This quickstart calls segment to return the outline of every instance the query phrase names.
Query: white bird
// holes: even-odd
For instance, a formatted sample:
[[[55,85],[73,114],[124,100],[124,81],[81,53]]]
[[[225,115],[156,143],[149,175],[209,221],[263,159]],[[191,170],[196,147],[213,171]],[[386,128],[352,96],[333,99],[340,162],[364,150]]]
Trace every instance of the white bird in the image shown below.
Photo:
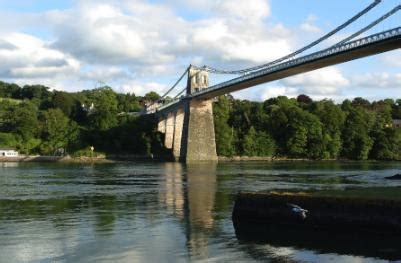
[[[307,218],[306,217],[306,213],[308,213],[308,210],[304,209],[299,206],[294,204],[288,203],[287,205],[291,207],[292,208],[291,211],[296,214],[296,215],[301,217],[303,219]]]

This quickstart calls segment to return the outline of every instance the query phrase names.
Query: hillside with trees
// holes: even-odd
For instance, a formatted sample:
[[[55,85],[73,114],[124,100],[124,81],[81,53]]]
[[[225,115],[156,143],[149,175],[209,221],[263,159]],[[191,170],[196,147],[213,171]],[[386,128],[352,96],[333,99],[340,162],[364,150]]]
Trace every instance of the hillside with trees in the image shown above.
[[[314,101],[306,95],[300,95],[295,100],[282,96],[261,102],[234,99],[229,94],[218,98],[214,104],[214,113],[217,151],[219,156],[264,156],[318,159],[337,159],[342,158],[360,160],[372,159],[383,160],[401,160],[401,129],[392,126],[392,119],[401,119],[401,99],[396,100],[390,99],[370,102],[362,98],[357,98],[337,104],[330,100]],[[85,154],[92,145],[98,151],[110,154],[158,155],[168,153],[163,147],[163,134],[156,132],[157,121],[151,116],[140,117],[136,113],[140,111],[146,101],[157,101],[160,97],[156,92],[150,92],[143,97],[132,94],[121,94],[114,92],[109,86],[73,93],[53,90],[41,85],[28,85],[21,87],[15,84],[0,82],[0,147],[9,147],[17,149],[21,154],[33,154],[52,155],[64,152],[71,154]]]
[[[139,118],[135,113],[141,109],[145,101],[157,99],[158,95],[152,92],[143,97],[138,97],[133,94],[117,94],[109,87],[105,87],[73,93],[51,90],[47,87],[38,85],[20,87],[14,84],[0,82],[0,147],[7,147],[16,148],[21,154],[32,154],[55,155],[61,148],[62,152],[76,153],[88,151],[89,147],[94,146],[96,151],[123,154],[143,154],[158,153],[162,151],[161,134],[156,133],[154,129],[156,121],[151,117]]]
[[[401,119],[401,98],[395,101],[391,99],[376,101],[371,103],[363,98],[356,98],[352,101],[346,100],[339,105],[330,100],[313,101],[307,95],[300,95],[295,99],[291,99],[284,96],[269,99],[263,102],[252,102],[244,100],[237,100],[228,95],[219,98],[214,107],[217,149],[218,155],[231,156],[270,156],[296,158],[321,159],[337,159],[341,158],[357,160],[375,159],[380,160],[401,160],[401,129],[393,127],[393,119]]]

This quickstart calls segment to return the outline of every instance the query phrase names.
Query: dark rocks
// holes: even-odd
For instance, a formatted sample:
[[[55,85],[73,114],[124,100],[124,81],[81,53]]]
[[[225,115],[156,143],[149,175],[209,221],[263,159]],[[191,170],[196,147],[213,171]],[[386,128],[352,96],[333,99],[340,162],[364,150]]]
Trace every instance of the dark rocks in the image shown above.
[[[396,174],[392,176],[385,177],[385,179],[392,180],[401,180],[401,174]]]
[[[242,193],[237,196],[232,216],[235,230],[238,239],[249,242],[265,242],[274,246],[289,246],[307,249],[311,249],[326,253],[352,254],[392,260],[401,259],[401,201],[385,199],[373,199],[315,196],[308,194],[285,194],[269,193],[265,194]],[[307,216],[303,218],[295,215],[288,204],[295,204],[300,207],[308,210]]]
[[[261,222],[265,224],[289,226],[294,226],[302,228],[310,228],[328,230],[332,230],[360,232],[401,234],[401,201],[384,199],[373,199],[317,196],[304,194],[280,194],[274,193],[263,194],[243,193],[238,195],[235,204],[233,212],[233,220],[239,222]],[[309,211],[305,219],[295,216],[288,204],[295,204]]]

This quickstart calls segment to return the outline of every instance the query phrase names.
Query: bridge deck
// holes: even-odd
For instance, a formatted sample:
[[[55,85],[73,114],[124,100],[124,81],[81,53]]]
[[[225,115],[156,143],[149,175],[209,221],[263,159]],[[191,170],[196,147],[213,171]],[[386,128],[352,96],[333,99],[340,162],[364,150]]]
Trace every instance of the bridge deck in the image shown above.
[[[396,29],[350,42],[337,47],[330,48],[322,51],[317,52],[307,56],[287,62],[282,63],[268,69],[262,70],[221,83],[196,93],[191,96],[193,98],[212,98],[221,95],[248,88],[257,85],[277,80],[322,68],[373,55],[396,49],[401,48],[401,28]]]
[[[336,46],[296,59],[281,63],[274,66],[251,73],[210,87],[193,94],[185,97],[185,99],[199,98],[208,99],[225,94],[244,89],[261,84],[277,80],[322,68],[369,56],[401,48],[401,26],[394,29]],[[176,107],[180,103],[180,99],[159,107],[158,112]]]

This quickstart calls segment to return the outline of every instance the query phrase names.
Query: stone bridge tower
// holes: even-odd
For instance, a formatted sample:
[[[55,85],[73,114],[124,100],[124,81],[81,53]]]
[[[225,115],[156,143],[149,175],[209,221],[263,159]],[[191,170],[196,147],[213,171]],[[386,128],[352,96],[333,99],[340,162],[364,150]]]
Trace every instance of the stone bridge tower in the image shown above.
[[[217,161],[216,147],[212,103],[212,99],[187,99],[181,106],[167,113],[163,116],[159,116],[159,122],[158,131],[165,133],[165,147],[172,150],[175,160],[188,162],[207,161]],[[190,67],[188,72],[187,89],[187,96],[209,87],[208,72]]]

